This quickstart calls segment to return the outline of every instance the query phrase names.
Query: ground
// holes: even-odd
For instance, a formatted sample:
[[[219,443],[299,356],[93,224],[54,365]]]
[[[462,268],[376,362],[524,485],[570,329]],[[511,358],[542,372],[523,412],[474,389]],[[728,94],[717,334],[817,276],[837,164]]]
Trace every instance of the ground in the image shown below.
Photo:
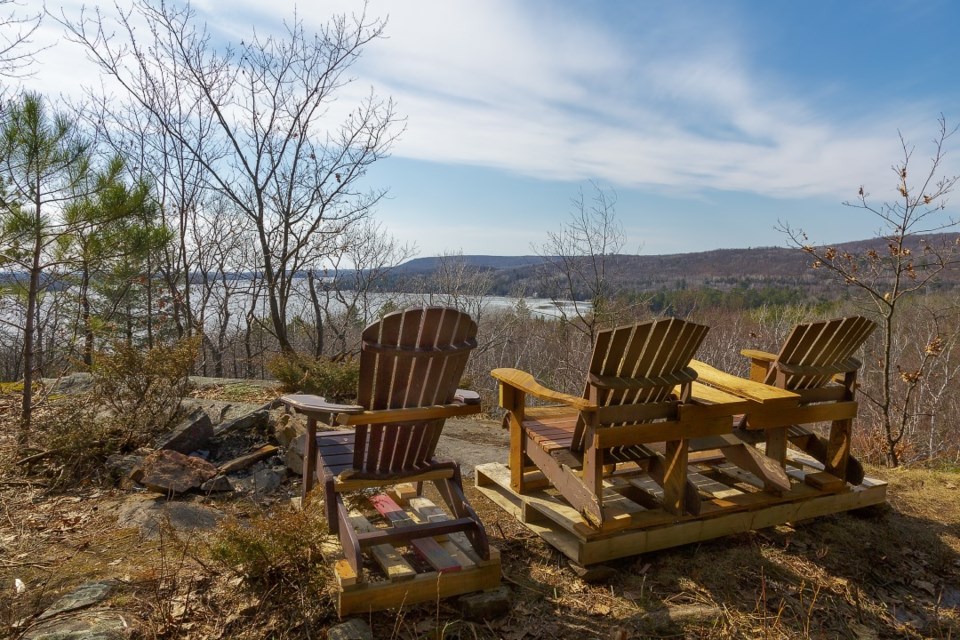
[[[916,469],[892,470],[869,468],[869,474],[889,482],[889,508],[819,518],[811,522],[757,531],[610,562],[610,578],[597,584],[581,581],[564,557],[471,487],[467,490],[503,560],[502,584],[510,588],[510,613],[491,621],[463,621],[455,599],[366,616],[377,638],[624,638],[647,637],[737,638],[954,638],[960,628],[960,474]],[[267,589],[288,589],[281,605],[261,585],[249,584],[234,567],[211,559],[208,534],[177,534],[162,526],[158,537],[146,538],[136,528],[122,528],[119,507],[130,500],[130,490],[91,484],[50,493],[43,477],[26,475],[12,461],[10,442],[1,443],[0,455],[5,461],[0,482],[0,632],[17,638],[35,627],[35,616],[78,585],[107,579],[117,581],[105,606],[128,614],[143,638],[275,637],[320,638],[337,620],[329,605],[311,606],[312,592],[279,582]],[[506,457],[506,435],[496,421],[450,421],[440,447],[460,460],[464,468]],[[289,498],[299,493],[298,481],[293,479],[278,492],[266,497],[187,497],[177,501],[215,508],[246,523],[271,509],[285,509]],[[260,401],[264,392],[211,389],[200,394],[207,398],[233,393],[230,399]],[[308,575],[294,574],[293,581],[308,582]],[[314,570],[323,577],[322,562],[314,562]],[[16,594],[15,579],[23,583],[23,592]]]

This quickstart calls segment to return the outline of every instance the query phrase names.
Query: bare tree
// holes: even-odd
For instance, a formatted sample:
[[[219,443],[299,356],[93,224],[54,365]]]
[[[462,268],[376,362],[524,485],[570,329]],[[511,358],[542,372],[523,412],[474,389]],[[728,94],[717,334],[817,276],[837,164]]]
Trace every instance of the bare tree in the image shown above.
[[[0,0],[0,77],[17,78],[29,75],[29,71],[33,64],[37,50],[31,47],[31,38],[41,24],[42,13],[25,16],[20,14],[19,9],[24,4],[15,0]]]
[[[612,306],[615,291],[612,279],[616,256],[622,251],[626,241],[624,230],[616,215],[616,193],[602,189],[597,183],[591,183],[593,193],[589,201],[581,189],[577,197],[573,199],[569,218],[559,232],[549,232],[547,241],[532,248],[545,261],[540,271],[540,280],[544,295],[554,300],[563,322],[586,334],[592,344],[600,327],[610,322],[614,314]],[[569,300],[569,306],[560,303]]]
[[[348,334],[351,327],[359,331],[372,321],[386,294],[381,289],[392,268],[410,258],[414,251],[413,247],[399,242],[383,228],[382,224],[370,218],[351,227],[342,235],[328,239],[333,243],[322,251],[329,265],[323,270],[311,269],[308,278],[308,286],[314,318],[314,354],[317,358],[324,354],[324,326],[335,341],[331,354],[333,358],[340,358],[350,352],[352,347]]]
[[[872,248],[860,253],[813,245],[802,231],[781,222],[780,228],[787,236],[789,242],[807,252],[814,259],[813,268],[824,269],[859,294],[872,308],[880,323],[880,347],[875,353],[878,386],[864,385],[862,393],[876,413],[886,440],[886,458],[891,467],[900,463],[899,448],[910,423],[917,418],[915,408],[919,383],[944,346],[944,337],[935,332],[924,337],[921,357],[908,362],[899,359],[894,345],[906,302],[932,285],[946,269],[956,266],[960,260],[957,243],[950,234],[923,236],[955,229],[960,221],[946,213],[947,197],[955,187],[960,176],[940,176],[947,143],[958,129],[949,127],[942,115],[938,121],[938,132],[932,142],[933,149],[928,169],[914,173],[912,165],[914,149],[900,134],[902,157],[893,167],[899,199],[876,205],[864,188],[860,187],[857,200],[844,204],[867,212],[880,222],[881,229],[878,236],[887,246],[882,250]]]
[[[327,123],[331,103],[350,80],[347,73],[365,45],[382,35],[385,22],[360,15],[333,17],[316,35],[308,35],[296,15],[280,37],[262,37],[254,31],[238,45],[217,49],[208,30],[190,7],[181,8],[140,0],[113,22],[98,11],[75,20],[62,15],[57,19],[68,29],[70,39],[83,45],[104,73],[115,79],[177,146],[184,158],[204,168],[210,185],[251,221],[257,231],[258,261],[263,273],[272,331],[283,351],[294,350],[288,337],[287,309],[296,277],[319,260],[316,249],[327,245],[316,237],[338,235],[368,214],[385,192],[360,190],[359,183],[371,164],[386,154],[395,139],[396,118],[392,102],[380,100],[372,94],[355,107],[339,125]],[[170,117],[171,95],[192,108],[189,118]],[[136,32],[134,22],[147,24]]]
[[[449,306],[468,313],[479,323],[483,316],[486,305],[486,299],[490,294],[493,284],[493,271],[469,265],[461,251],[444,253],[440,256],[435,270],[420,284],[422,304]]]

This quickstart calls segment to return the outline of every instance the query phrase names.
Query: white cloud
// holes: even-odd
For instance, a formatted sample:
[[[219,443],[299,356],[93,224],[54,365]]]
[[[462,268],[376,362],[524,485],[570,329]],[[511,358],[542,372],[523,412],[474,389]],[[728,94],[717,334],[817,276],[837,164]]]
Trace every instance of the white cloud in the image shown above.
[[[372,85],[380,95],[393,96],[408,119],[406,132],[394,151],[397,156],[429,161],[493,167],[537,178],[577,181],[592,178],[620,187],[693,192],[703,189],[721,189],[781,197],[848,196],[859,183],[888,180],[888,159],[876,167],[876,158],[897,158],[895,127],[919,121],[923,105],[855,123],[834,122],[807,100],[809,88],[789,85],[752,61],[738,41],[737,28],[714,16],[675,16],[669,20],[651,20],[642,32],[628,33],[563,5],[505,0],[415,0],[399,3],[380,0],[369,4],[370,16],[389,15],[387,37],[368,46],[355,70],[359,78],[344,93],[337,114],[367,94]],[[193,4],[224,37],[241,38],[254,23],[262,34],[294,14],[292,0],[237,0],[228,6],[214,0],[199,0]],[[97,75],[79,60],[79,49],[61,43],[45,53],[41,89],[74,92],[79,79],[95,84]],[[297,12],[308,28],[321,26],[333,10],[357,11],[358,3],[339,0],[333,3],[305,3]],[[47,19],[42,32],[51,44],[59,40],[60,26]],[[79,4],[73,0],[64,10],[75,15]]]

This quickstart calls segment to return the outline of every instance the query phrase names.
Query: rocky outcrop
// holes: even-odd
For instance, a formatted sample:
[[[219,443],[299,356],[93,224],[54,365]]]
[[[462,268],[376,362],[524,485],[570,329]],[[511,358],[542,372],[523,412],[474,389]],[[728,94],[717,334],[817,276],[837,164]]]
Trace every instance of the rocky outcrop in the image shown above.
[[[131,474],[131,478],[151,490],[165,494],[177,494],[200,488],[203,483],[218,475],[217,467],[202,459],[185,455],[171,450],[158,450],[146,457],[142,464]]]

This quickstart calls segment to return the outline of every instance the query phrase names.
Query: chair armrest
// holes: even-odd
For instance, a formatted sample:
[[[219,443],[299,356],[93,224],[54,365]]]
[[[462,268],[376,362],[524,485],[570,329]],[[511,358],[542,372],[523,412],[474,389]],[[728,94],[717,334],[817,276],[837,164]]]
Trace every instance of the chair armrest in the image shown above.
[[[751,349],[742,349],[740,354],[752,360],[757,360],[765,362],[772,362],[777,359],[777,355],[763,351]]]
[[[777,360],[777,356],[771,353],[757,350],[747,349],[741,351],[742,355],[750,358],[750,379],[756,382],[765,382],[770,373],[771,367]]]
[[[596,411],[599,407],[585,399],[549,389],[536,381],[530,373],[511,368],[499,368],[491,371],[491,375],[501,383],[543,400],[558,402],[581,411]]]
[[[482,410],[479,404],[450,403],[451,404],[393,409],[373,410],[350,413],[339,413],[336,417],[336,423],[343,426],[377,424],[420,421],[424,421],[459,416],[478,414]]]
[[[350,405],[328,402],[324,397],[320,396],[305,394],[293,394],[281,396],[280,401],[288,407],[305,414],[318,413],[336,414],[362,412],[364,407],[357,405]]]
[[[694,360],[689,365],[698,372],[698,382],[765,406],[780,406],[789,407],[798,405],[800,396],[796,393],[751,380],[738,377],[719,370],[705,363]]]

